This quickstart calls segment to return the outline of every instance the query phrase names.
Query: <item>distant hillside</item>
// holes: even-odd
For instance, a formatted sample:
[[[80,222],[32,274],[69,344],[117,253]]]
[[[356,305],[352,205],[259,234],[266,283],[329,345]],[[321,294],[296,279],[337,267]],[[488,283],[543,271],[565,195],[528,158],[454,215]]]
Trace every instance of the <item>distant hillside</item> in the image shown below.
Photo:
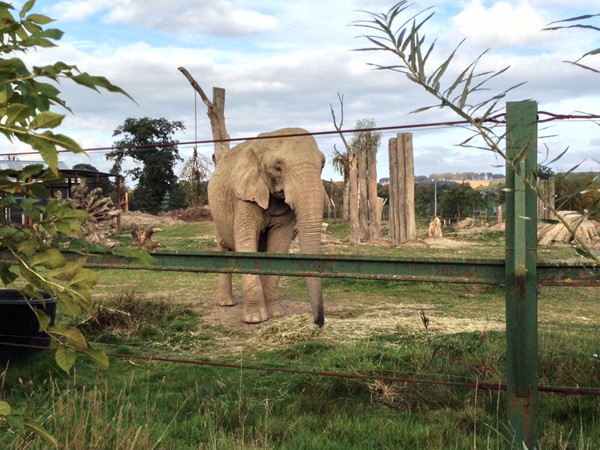
[[[505,178],[498,178],[500,179],[484,180],[464,180],[464,183],[469,184],[471,187],[475,189],[479,187],[492,185],[496,185],[500,184],[505,183]]]

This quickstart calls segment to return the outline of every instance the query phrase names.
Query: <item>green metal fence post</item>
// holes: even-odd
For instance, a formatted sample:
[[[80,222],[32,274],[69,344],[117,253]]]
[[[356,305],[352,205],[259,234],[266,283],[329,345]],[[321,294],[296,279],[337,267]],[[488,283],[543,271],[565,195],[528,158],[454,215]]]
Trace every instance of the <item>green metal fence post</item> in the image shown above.
[[[507,134],[506,197],[506,309],[507,368],[507,405],[509,425],[513,433],[511,447],[522,450],[524,444],[529,450],[537,448],[538,388],[537,286],[536,260],[537,252],[537,223],[536,196],[532,189],[527,186],[525,179],[531,179],[537,165],[537,103],[533,101],[507,102],[506,129]]]

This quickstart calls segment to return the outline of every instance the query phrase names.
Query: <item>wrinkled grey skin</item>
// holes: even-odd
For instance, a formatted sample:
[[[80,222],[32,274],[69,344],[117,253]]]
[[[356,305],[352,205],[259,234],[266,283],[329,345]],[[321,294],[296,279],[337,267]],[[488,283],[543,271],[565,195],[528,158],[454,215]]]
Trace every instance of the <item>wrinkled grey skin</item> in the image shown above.
[[[217,161],[216,168],[208,186],[208,198],[216,230],[217,244],[221,251],[288,253],[296,227],[301,253],[320,253],[324,197],[321,174],[325,159],[312,136],[297,137],[250,140],[236,146]],[[244,298],[243,319],[246,323],[258,323],[283,314],[278,301],[279,276],[269,275],[243,275],[243,294]],[[306,278],[315,323],[321,327],[324,322],[321,282],[319,278]],[[217,305],[230,306],[234,304],[231,283],[231,274],[220,274]],[[287,128],[259,136],[276,136],[306,133],[302,128]]]

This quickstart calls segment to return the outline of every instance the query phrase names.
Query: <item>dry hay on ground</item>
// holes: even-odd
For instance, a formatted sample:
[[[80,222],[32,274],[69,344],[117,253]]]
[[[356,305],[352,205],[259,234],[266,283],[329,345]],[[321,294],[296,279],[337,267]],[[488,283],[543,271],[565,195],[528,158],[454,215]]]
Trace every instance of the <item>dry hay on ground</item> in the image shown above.
[[[474,243],[453,239],[445,238],[428,238],[423,240],[429,248],[449,249],[462,248],[467,247],[475,245]]]
[[[306,314],[299,314],[273,319],[259,329],[248,341],[248,345],[263,350],[274,350],[314,339],[326,342],[347,344],[351,344],[378,335],[387,335],[395,333],[400,337],[408,335],[420,335],[425,338],[429,334],[452,334],[464,332],[504,330],[505,326],[503,321],[490,319],[458,318],[440,315],[435,309],[430,309],[426,314],[428,321],[427,330],[421,317],[422,305],[407,305],[400,309],[394,308],[382,310],[367,311],[364,315],[348,318],[340,318],[330,314],[326,319],[325,325],[321,328],[316,327],[311,316]]]

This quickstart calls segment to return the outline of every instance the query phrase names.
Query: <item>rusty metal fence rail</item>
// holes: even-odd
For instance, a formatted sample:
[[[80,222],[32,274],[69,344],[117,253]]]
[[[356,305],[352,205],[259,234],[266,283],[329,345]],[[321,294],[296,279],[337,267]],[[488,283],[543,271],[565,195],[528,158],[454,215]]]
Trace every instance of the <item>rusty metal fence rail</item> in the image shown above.
[[[244,253],[235,252],[219,253],[215,252],[177,253],[160,252],[152,254],[153,262],[147,266],[122,257],[90,255],[86,267],[95,268],[192,272],[204,273],[269,274],[288,276],[370,279],[397,281],[505,285],[505,259],[458,259],[383,257],[375,256]],[[537,263],[537,284],[541,286],[600,286],[600,267],[584,261],[577,262],[549,261]],[[73,257],[80,256],[72,253]]]

